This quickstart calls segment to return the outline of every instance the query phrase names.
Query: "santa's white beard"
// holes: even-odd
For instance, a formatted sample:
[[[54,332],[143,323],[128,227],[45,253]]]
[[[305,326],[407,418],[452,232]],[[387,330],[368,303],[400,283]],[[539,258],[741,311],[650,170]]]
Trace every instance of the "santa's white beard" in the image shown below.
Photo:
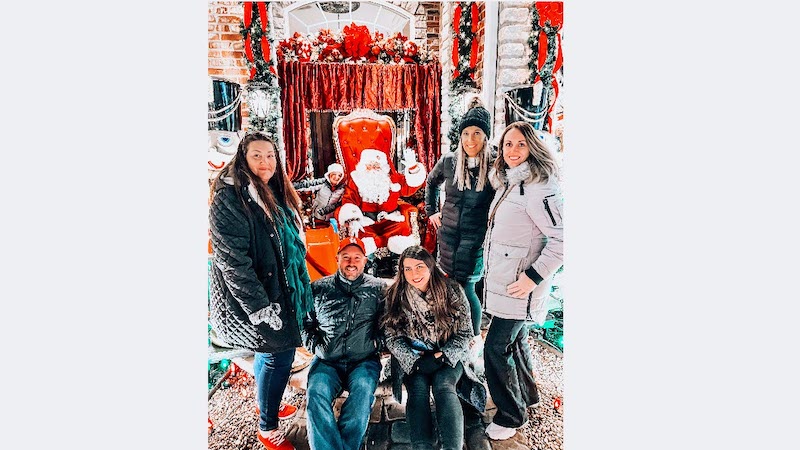
[[[381,204],[389,199],[391,181],[389,175],[383,172],[372,170],[358,170],[351,173],[354,182],[358,188],[360,196],[364,202]]]

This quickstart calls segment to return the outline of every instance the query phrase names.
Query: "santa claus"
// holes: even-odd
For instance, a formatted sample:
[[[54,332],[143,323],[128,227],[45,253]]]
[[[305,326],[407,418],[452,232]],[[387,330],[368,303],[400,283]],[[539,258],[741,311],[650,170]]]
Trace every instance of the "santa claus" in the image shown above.
[[[417,244],[417,240],[412,234],[412,227],[408,216],[400,211],[398,199],[412,195],[424,185],[428,173],[424,166],[417,162],[413,150],[407,150],[404,155],[402,174],[398,172],[388,163],[386,153],[373,149],[363,149],[359,161],[351,175],[342,198],[342,205],[336,212],[337,222],[346,230],[348,235],[361,238],[365,245],[367,256],[377,249],[386,246],[392,253],[399,254],[409,246]]]

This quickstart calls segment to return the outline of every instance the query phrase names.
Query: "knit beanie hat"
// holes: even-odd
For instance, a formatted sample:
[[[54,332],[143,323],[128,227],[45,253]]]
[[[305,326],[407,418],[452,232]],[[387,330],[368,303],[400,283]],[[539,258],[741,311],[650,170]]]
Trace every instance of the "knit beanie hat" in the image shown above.
[[[481,106],[474,106],[465,113],[459,125],[459,135],[466,127],[473,126],[477,126],[486,134],[487,138],[491,138],[491,118],[487,109]]]

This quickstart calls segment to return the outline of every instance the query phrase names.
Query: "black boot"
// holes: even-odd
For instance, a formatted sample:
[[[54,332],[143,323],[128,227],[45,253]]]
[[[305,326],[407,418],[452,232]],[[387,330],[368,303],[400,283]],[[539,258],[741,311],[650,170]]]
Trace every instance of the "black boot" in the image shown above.
[[[491,446],[485,432],[485,427],[482,420],[482,416],[478,411],[462,402],[464,414],[464,438],[467,450],[491,450]]]

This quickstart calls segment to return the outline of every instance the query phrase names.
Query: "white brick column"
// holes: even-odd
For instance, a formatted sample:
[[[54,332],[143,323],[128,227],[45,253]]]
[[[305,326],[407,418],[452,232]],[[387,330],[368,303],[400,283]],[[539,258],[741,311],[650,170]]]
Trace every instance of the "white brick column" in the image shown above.
[[[505,90],[528,83],[530,75],[528,64],[531,53],[527,43],[528,38],[532,32],[531,23],[531,12],[532,2],[508,2],[504,1],[499,4],[499,22],[497,35],[498,53],[498,59],[497,76],[495,89],[493,142],[497,143],[497,140],[507,124],[505,122],[505,102],[502,94]]]

